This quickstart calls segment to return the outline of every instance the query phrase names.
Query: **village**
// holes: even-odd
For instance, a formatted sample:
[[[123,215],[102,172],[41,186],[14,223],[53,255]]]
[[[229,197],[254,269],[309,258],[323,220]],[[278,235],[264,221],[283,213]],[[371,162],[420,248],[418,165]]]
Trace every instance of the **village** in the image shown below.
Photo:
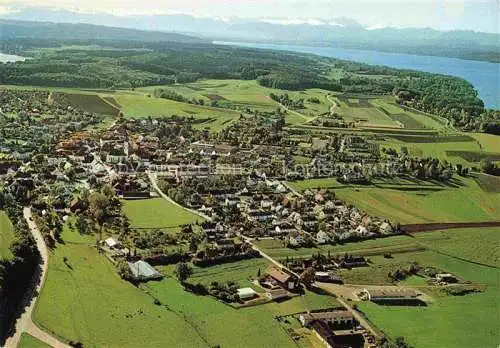
[[[11,103],[19,92],[5,90],[1,95],[5,103],[0,113],[0,174],[4,191],[14,195],[19,202],[30,203],[48,246],[57,245],[64,224],[70,221],[81,234],[96,234],[96,249],[108,258],[122,278],[135,284],[161,279],[165,276],[155,266],[176,264],[176,273],[187,291],[210,296],[236,308],[286,301],[309,291],[326,292],[342,298],[343,306],[312,312],[294,314],[291,318],[315,334],[325,347],[377,347],[383,336],[357,312],[352,304],[361,300],[388,305],[428,306],[428,296],[421,291],[396,287],[345,287],[340,271],[371,266],[369,257],[352,253],[319,253],[312,257],[275,259],[258,248],[261,240],[292,250],[340,245],[404,234],[398,222],[379,216],[373,216],[336,197],[335,190],[326,188],[310,188],[299,192],[288,184],[296,180],[334,177],[343,184],[367,184],[379,178],[434,179],[449,182],[457,168],[433,158],[414,158],[389,148],[382,149],[368,138],[341,134],[316,136],[285,129],[282,116],[250,119],[244,116],[219,133],[198,129],[191,119],[178,117],[141,119],[125,118],[121,114],[105,128],[98,127],[103,117],[66,105],[65,100],[42,92],[30,93],[30,97],[21,104]],[[198,222],[175,227],[180,231],[172,233],[173,228],[159,226],[148,231],[130,227],[130,219],[122,208],[125,201],[164,200],[197,216]],[[236,282],[213,283],[208,286],[189,283],[190,265],[206,267],[255,258],[265,258],[270,264],[251,279],[252,287],[239,287]],[[431,275],[423,274],[427,271],[416,267],[406,275],[420,274],[434,284],[445,286],[466,281],[440,269]]]

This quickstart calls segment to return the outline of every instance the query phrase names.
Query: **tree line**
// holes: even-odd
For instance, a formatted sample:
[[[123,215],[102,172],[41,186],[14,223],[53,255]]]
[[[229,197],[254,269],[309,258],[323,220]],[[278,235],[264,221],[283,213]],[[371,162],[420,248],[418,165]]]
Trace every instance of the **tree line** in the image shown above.
[[[0,346],[3,345],[15,322],[15,320],[21,312],[21,309],[25,295],[32,288],[36,272],[40,262],[40,256],[34,240],[24,219],[21,206],[17,204],[13,197],[0,191],[0,209],[5,211],[12,222],[16,222],[14,226],[15,239],[9,248],[13,256],[10,260],[0,260]]]

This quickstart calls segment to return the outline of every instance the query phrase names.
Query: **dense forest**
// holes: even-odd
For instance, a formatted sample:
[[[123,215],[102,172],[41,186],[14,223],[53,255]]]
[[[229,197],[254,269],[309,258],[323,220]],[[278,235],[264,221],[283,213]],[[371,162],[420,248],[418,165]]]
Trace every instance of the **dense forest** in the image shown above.
[[[0,51],[28,56],[26,61],[0,65],[0,84],[72,87],[112,89],[117,88],[132,88],[150,85],[169,85],[196,81],[203,78],[256,80],[261,86],[291,90],[302,90],[308,88],[319,88],[331,91],[370,94],[394,94],[400,103],[421,111],[433,113],[449,119],[452,125],[468,131],[481,131],[499,134],[500,115],[498,111],[487,110],[471,84],[460,78],[407,70],[402,70],[285,51],[260,50],[202,43],[187,43],[162,41],[156,42],[116,40],[66,40],[19,38],[3,40],[0,44]],[[164,94],[168,99],[176,96]]]

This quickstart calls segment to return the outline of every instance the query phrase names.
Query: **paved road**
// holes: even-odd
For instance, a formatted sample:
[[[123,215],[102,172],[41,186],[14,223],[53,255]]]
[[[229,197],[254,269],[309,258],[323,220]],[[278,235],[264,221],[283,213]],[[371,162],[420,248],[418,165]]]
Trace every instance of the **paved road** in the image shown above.
[[[32,215],[30,207],[25,207],[23,213],[32,234],[35,240],[42,259],[41,268],[41,274],[37,285],[34,291],[29,291],[26,295],[26,302],[30,303],[21,316],[16,322],[15,333],[13,336],[8,338],[5,345],[6,348],[14,348],[18,347],[22,332],[27,332],[27,333],[52,347],[59,348],[69,348],[69,346],[61,342],[55,337],[39,328],[32,320],[32,314],[39,294],[44,284],[48,267],[48,260],[49,254],[42,235],[36,225],[32,220]]]
[[[164,193],[162,191],[159,187],[157,183],[157,178],[155,174],[151,172],[148,172],[148,176],[154,190],[158,192],[158,193],[162,198],[179,207],[192,213],[201,217],[206,220],[210,221],[213,219],[207,215],[193,209],[190,209],[183,206],[176,202],[167,195]]]

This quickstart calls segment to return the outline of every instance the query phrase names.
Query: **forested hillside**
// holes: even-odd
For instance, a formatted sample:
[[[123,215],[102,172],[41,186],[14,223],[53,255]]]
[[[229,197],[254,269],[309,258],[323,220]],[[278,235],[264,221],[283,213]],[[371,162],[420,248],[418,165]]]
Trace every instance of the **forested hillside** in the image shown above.
[[[19,38],[3,40],[0,50],[31,57],[26,61],[0,65],[0,84],[93,88],[132,88],[150,85],[165,85],[192,82],[205,78],[254,80],[266,87],[294,90],[319,88],[335,92],[371,94],[395,94],[400,103],[419,110],[436,114],[449,119],[452,125],[465,130],[483,131],[499,134],[499,111],[486,111],[471,83],[459,78],[414,71],[402,70],[285,51],[276,51],[213,45],[204,43],[150,42],[131,40],[68,40]]]
[[[202,42],[205,40],[192,36],[184,35],[173,33],[122,28],[85,24],[78,24],[60,23],[40,22],[20,21],[0,19],[0,37],[2,40],[14,38],[26,38],[55,39],[62,40],[66,39],[75,40],[136,40],[150,42],[166,41],[179,42]]]

